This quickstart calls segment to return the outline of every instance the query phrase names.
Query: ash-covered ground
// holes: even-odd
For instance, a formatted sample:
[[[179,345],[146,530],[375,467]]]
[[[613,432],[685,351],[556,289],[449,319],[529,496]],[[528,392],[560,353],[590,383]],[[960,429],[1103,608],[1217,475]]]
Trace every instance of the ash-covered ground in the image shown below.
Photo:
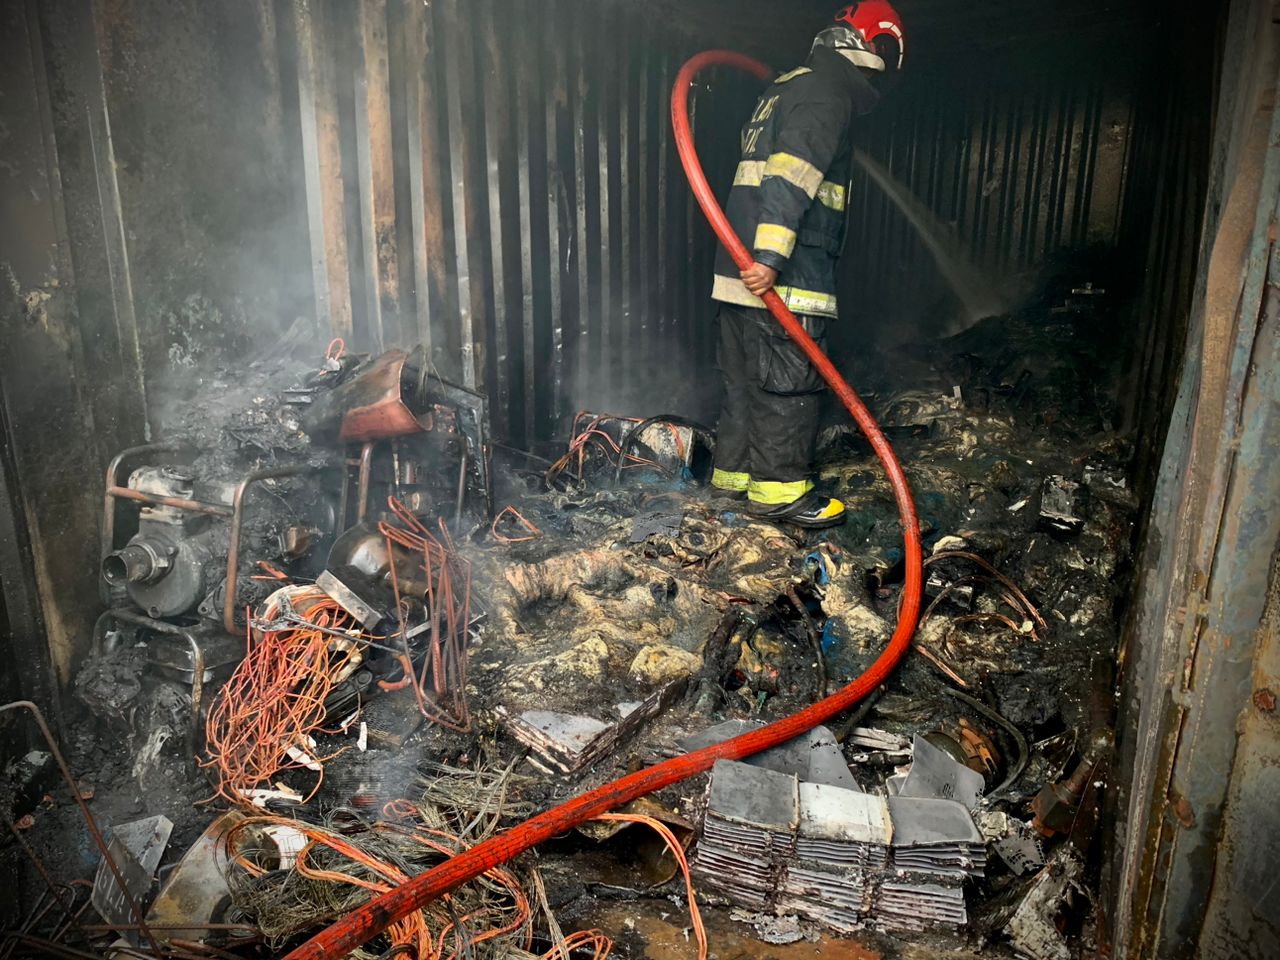
[[[901,525],[888,483],[865,440],[835,415],[821,442],[821,488],[847,502],[850,522],[837,530],[809,534],[754,521],[737,505],[689,484],[633,471],[615,488],[607,463],[580,483],[545,484],[545,467],[517,457],[497,465],[499,507],[512,503],[541,534],[522,543],[495,543],[484,524],[458,542],[473,566],[473,603],[483,615],[469,652],[472,731],[462,734],[423,724],[408,690],[376,696],[365,708],[368,750],[354,749],[351,731],[319,745],[323,754],[338,750],[310,804],[287,807],[289,815],[319,820],[338,807],[375,812],[394,799],[438,796],[447,781],[450,802],[476,810],[499,826],[680,751],[682,739],[729,719],[771,721],[788,715],[853,680],[879,655],[892,631],[903,588]],[[1116,370],[1112,354],[1098,348],[1113,317],[1091,292],[980,323],[957,337],[856,361],[850,374],[887,432],[912,484],[934,585],[916,647],[870,704],[829,722],[862,789],[876,792],[904,761],[894,750],[872,747],[857,731],[871,729],[897,738],[975,728],[989,749],[988,788],[1006,781],[995,809],[1025,821],[1037,790],[1060,779],[1109,719],[1116,649],[1138,506],[1125,473],[1130,444],[1114,431]],[[624,930],[608,930],[623,956],[673,956],[661,943],[663,922],[684,923],[683,884],[661,854],[629,830],[608,838],[571,834],[532,857],[545,875],[549,903],[566,927],[630,919]],[[215,815],[211,788],[178,743],[163,744],[149,763],[127,754],[123,732],[94,721],[76,725],[67,743],[71,765],[94,790],[91,805],[104,827],[161,812],[177,825],[165,860],[177,859]],[[530,711],[554,711],[617,727],[641,704],[657,699],[656,717],[623,730],[605,754],[566,776],[513,735],[512,719]],[[997,865],[967,890],[971,924],[957,933],[865,941],[883,955],[961,954],[999,942],[1003,906],[1025,889],[1029,879]],[[64,881],[90,877],[96,857],[69,797],[56,786],[24,835]],[[702,813],[705,776],[665,790],[652,801],[689,838]],[[739,943],[762,932],[723,901],[713,924]],[[481,769],[504,775],[500,800],[483,791],[466,799],[467,772]],[[302,769],[279,779],[309,796],[317,775]],[[1091,916],[1083,909],[1072,949],[1089,943]],[[30,877],[14,916],[24,916],[39,891]],[[274,420],[260,426],[279,441],[293,429]],[[810,924],[799,924],[796,939],[832,937]],[[257,383],[245,386],[250,409],[260,407]],[[945,691],[958,690],[987,709],[981,712]],[[222,421],[255,426],[229,409]]]

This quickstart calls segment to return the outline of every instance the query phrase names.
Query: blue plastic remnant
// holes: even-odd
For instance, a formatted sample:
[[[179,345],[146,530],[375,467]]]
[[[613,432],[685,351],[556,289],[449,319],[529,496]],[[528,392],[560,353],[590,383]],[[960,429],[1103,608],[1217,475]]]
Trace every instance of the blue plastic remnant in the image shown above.
[[[815,583],[819,586],[824,587],[828,585],[830,581],[830,575],[827,569],[824,556],[818,551],[815,551],[806,557],[804,562],[806,569],[812,570]]]
[[[839,643],[840,639],[833,628],[834,626],[834,619],[828,619],[822,629],[821,648],[824,654],[828,652]]]

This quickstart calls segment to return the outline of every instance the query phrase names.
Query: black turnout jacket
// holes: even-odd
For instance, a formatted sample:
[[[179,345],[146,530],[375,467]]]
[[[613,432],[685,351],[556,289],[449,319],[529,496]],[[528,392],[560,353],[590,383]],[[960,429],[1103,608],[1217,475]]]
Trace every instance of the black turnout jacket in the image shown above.
[[[760,263],[779,270],[778,293],[795,314],[830,317],[837,315],[835,266],[843,245],[852,162],[850,129],[853,117],[871,111],[879,96],[858,69],[830,48],[815,48],[807,65],[778,77],[762,95],[741,133],[742,156],[725,210],[732,226]],[[748,292],[727,252],[721,247],[716,261],[713,299],[740,306],[763,307],[762,301]]]

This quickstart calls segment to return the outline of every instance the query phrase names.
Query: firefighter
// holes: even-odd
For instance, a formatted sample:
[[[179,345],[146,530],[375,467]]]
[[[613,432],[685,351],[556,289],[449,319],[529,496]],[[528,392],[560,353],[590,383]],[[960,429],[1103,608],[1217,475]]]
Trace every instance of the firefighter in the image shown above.
[[[827,324],[837,316],[836,265],[843,246],[852,162],[850,131],[853,118],[870,112],[879,97],[868,76],[899,69],[903,52],[900,18],[886,0],[862,0],[837,13],[834,22],[816,36],[807,64],[778,77],[761,97],[742,131],[742,156],[725,211],[735,231],[753,251],[755,264],[740,272],[724,249],[718,251],[712,296],[718,303],[719,336],[718,361],[727,388],[719,424],[714,485],[720,493],[749,500],[748,513],[761,519],[823,529],[845,522],[844,504],[815,492],[812,475],[822,384],[819,374],[770,314],[760,298],[772,286],[818,344],[824,345]]]

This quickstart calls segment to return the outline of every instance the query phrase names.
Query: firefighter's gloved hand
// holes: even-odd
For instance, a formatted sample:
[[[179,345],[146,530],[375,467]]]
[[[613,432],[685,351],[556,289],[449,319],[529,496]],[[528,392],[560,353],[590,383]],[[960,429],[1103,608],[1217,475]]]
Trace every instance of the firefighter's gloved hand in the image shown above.
[[[760,297],[775,285],[778,277],[778,271],[756,261],[750,268],[741,272],[741,277],[748,291],[755,296]]]

